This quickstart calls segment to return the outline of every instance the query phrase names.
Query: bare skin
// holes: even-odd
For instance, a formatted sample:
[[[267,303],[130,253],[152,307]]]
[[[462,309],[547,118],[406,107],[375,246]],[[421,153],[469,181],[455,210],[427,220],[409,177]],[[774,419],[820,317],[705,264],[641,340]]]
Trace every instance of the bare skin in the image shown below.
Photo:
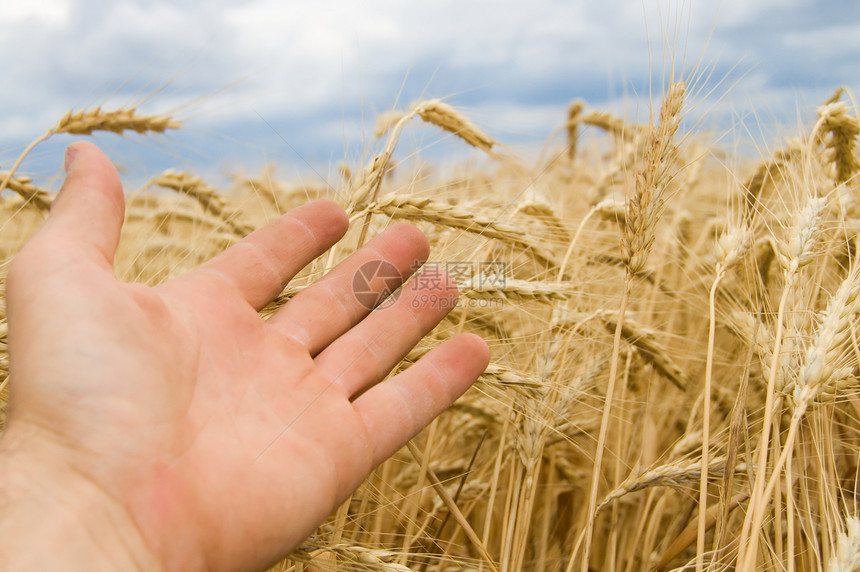
[[[7,279],[11,397],[7,429],[0,440],[0,569],[46,569],[61,563],[62,569],[229,570],[261,569],[289,553],[380,464],[462,394],[485,368],[490,354],[483,340],[467,333],[449,339],[404,372],[383,383],[378,382],[442,318],[457,296],[453,288],[430,292],[416,280],[404,288],[394,304],[371,313],[359,303],[352,291],[352,276],[363,263],[381,259],[395,266],[404,280],[429,253],[425,236],[409,225],[392,226],[264,322],[256,313],[301,269],[336,242],[346,232],[346,215],[336,204],[322,200],[295,209],[191,273],[155,288],[115,280],[112,265],[125,207],[118,175],[106,157],[92,144],[76,143],[66,152],[67,179],[44,226],[14,260]],[[425,304],[428,293],[446,303]]]

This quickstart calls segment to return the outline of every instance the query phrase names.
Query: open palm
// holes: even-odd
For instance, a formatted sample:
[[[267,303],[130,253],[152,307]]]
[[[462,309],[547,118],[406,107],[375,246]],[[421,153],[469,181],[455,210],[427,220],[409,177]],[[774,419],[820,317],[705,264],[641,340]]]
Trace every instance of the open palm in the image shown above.
[[[409,224],[391,227],[264,321],[256,312],[277,295],[295,274],[344,235],[348,221],[337,205],[322,200],[298,208],[258,231],[193,272],[154,288],[116,281],[111,266],[125,208],[117,174],[106,158],[92,144],[80,143],[70,147],[67,180],[44,227],[16,258],[7,280],[12,392],[8,427],[3,439],[18,450],[42,452],[29,460],[36,463],[50,454],[52,467],[103,492],[106,502],[121,506],[150,556],[169,569],[231,569],[266,566],[296,546],[382,462],[460,395],[487,365],[488,349],[478,337],[464,334],[448,340],[406,371],[381,384],[376,385],[443,316],[457,294],[453,287],[433,291],[436,304],[418,303],[429,298],[413,280],[390,305],[372,312],[352,292],[353,276],[364,264],[385,262],[405,280],[429,252],[425,237]],[[370,284],[379,292],[391,283],[379,280]]]

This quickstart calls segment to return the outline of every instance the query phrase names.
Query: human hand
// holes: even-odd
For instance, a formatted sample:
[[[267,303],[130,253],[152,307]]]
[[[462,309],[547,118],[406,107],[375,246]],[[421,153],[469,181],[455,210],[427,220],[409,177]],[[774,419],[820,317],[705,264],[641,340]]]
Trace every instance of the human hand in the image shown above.
[[[392,264],[405,280],[429,252],[426,237],[409,225],[394,225],[348,258],[324,278],[298,294],[266,322],[256,312],[279,293],[292,276],[346,233],[346,214],[332,202],[318,201],[293,210],[187,275],[155,287],[119,282],[113,275],[112,263],[123,219],[124,201],[116,170],[94,145],[76,142],[67,152],[67,178],[44,226],[15,259],[7,278],[11,396],[7,429],[0,440],[0,568],[39,566],[61,556],[65,568],[254,569],[272,563],[292,550],[380,464],[465,391],[487,365],[489,349],[479,337],[464,333],[446,341],[404,372],[377,384],[442,317],[457,295],[453,289],[432,293],[449,303],[437,305],[416,303],[428,293],[417,286],[404,287],[393,304],[369,314],[352,292],[353,275],[362,264],[379,259]]]

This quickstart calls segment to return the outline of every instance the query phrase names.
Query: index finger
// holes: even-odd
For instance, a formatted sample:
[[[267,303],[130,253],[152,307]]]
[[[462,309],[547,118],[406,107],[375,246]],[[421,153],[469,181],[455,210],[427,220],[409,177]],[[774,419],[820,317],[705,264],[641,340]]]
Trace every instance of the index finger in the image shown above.
[[[187,275],[191,279],[199,278],[200,274],[211,274],[237,291],[255,310],[259,310],[275,297],[301,269],[332,246],[345,234],[348,224],[348,218],[344,210],[334,202],[326,200],[318,200],[294,209],[272,222],[250,234],[224,252],[205,263]]]

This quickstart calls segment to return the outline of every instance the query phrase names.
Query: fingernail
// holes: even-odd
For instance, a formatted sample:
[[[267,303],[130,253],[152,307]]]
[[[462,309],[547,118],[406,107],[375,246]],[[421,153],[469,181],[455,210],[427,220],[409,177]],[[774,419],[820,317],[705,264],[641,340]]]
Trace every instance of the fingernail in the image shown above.
[[[64,168],[67,173],[72,165],[77,154],[77,149],[76,145],[72,144],[67,147],[65,152],[64,159]]]

